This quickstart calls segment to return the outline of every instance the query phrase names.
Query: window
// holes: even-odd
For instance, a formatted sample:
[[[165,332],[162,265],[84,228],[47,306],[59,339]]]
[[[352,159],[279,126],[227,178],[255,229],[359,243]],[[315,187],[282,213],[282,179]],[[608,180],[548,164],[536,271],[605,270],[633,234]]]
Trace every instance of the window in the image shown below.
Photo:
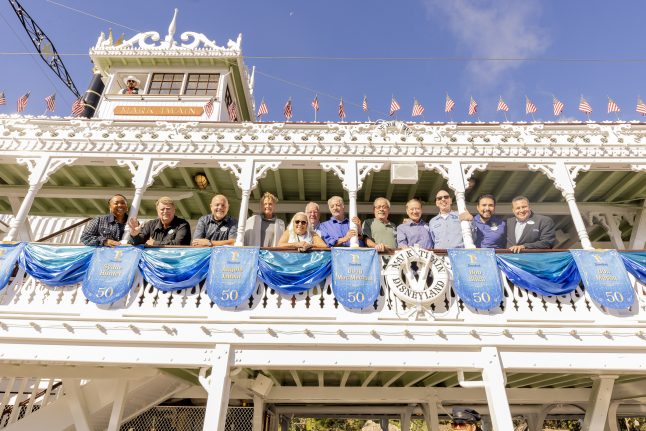
[[[174,73],[155,73],[152,77],[151,83],[147,94],[158,95],[171,95],[180,94],[183,80],[185,75],[181,73],[178,74]]]
[[[189,74],[186,87],[184,94],[189,95],[216,95],[219,78],[219,74]]]

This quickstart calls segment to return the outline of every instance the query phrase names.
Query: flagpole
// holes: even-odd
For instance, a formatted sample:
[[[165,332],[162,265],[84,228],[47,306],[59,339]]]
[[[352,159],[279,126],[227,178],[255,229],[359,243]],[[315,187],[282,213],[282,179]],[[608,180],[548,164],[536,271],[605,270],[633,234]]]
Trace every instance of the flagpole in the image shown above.
[[[508,117],[507,119],[506,111],[503,111],[505,120],[505,122],[508,122]]]
[[[535,118],[533,114],[533,112],[531,112],[532,122],[535,122]]]

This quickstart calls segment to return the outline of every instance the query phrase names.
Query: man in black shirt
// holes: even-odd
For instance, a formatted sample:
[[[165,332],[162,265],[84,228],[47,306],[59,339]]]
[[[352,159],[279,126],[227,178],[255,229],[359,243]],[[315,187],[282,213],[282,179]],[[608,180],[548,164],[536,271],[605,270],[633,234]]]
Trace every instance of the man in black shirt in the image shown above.
[[[158,215],[158,219],[150,220],[141,226],[136,218],[131,218],[128,222],[130,229],[130,243],[136,245],[145,244],[149,246],[174,245],[189,245],[191,240],[190,226],[186,220],[175,216],[175,205],[173,200],[168,197],[162,197],[156,203],[156,207]]]
[[[228,215],[229,205],[227,198],[223,195],[219,194],[213,197],[211,202],[210,207],[212,213],[201,217],[198,221],[195,231],[195,238],[190,245],[205,247],[212,246],[233,245],[235,241],[237,233],[237,220]]]
[[[81,237],[81,242],[87,246],[119,246],[125,230],[125,225],[128,218],[128,208],[126,198],[120,194],[116,194],[108,200],[109,208],[109,214],[97,217],[90,221],[86,226]]]

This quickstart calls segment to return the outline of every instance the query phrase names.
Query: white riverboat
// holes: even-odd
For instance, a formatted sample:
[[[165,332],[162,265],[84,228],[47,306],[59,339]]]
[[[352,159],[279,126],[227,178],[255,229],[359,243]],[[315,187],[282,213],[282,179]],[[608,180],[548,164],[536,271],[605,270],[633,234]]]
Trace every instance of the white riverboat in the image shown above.
[[[540,430],[546,418],[582,418],[584,430],[618,430],[617,418],[646,416],[646,287],[630,275],[635,301],[621,313],[599,305],[582,285],[564,296],[542,296],[516,285],[504,276],[501,306],[487,311],[470,308],[455,294],[448,271],[448,288],[429,304],[419,305],[402,299],[384,277],[375,305],[358,311],[341,306],[332,291],[330,278],[306,292],[290,295],[277,292],[259,280],[249,300],[234,309],[223,309],[212,303],[202,285],[165,293],[139,277],[126,297],[109,305],[97,305],[85,299],[80,284],[52,288],[19,269],[0,293],[0,365],[1,427],[10,430],[277,430],[295,417],[327,417],[400,419],[402,429],[408,431],[412,420],[424,419],[429,430],[437,431],[453,405],[469,405],[482,412],[488,429],[513,430],[512,417],[524,417],[531,431]],[[238,243],[242,242],[244,220],[266,190],[278,195],[277,215],[286,220],[312,200],[324,204],[331,195],[344,195],[351,215],[370,216],[375,197],[388,197],[395,221],[404,215],[404,202],[417,195],[430,202],[442,186],[452,190],[459,210],[472,208],[478,193],[496,193],[498,213],[510,215],[510,199],[521,193],[529,197],[535,211],[555,219],[558,249],[644,250],[646,237],[646,124],[641,122],[513,123],[264,123],[255,121],[254,79],[243,61],[241,35],[221,46],[200,33],[175,34],[175,17],[166,35],[145,31],[117,45],[102,34],[89,54],[95,66],[94,99],[81,118],[0,116],[0,238],[10,241],[77,244],[87,219],[106,212],[106,198],[121,192],[130,200],[130,216],[155,218],[154,201],[164,195],[176,200],[178,214],[193,224],[206,213],[213,193],[228,195],[232,214],[240,220]],[[141,82],[138,95],[121,94],[124,78],[133,75]],[[213,116],[203,112],[208,101],[213,99]],[[208,179],[205,188],[197,188],[195,177]],[[427,204],[424,218],[437,211]],[[384,274],[390,255],[382,255]],[[464,244],[472,243],[466,227]]]

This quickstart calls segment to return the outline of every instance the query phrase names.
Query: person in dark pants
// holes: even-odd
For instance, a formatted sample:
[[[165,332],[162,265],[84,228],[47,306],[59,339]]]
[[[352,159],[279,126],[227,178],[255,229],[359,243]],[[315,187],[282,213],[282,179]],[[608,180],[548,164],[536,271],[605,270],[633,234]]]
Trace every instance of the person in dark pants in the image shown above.
[[[175,205],[173,200],[168,197],[162,197],[156,203],[158,218],[147,222],[141,225],[136,218],[132,218],[127,222],[130,229],[130,243],[136,245],[144,244],[148,246],[177,245],[189,245],[191,241],[190,227],[187,221],[181,218],[175,216]]]

